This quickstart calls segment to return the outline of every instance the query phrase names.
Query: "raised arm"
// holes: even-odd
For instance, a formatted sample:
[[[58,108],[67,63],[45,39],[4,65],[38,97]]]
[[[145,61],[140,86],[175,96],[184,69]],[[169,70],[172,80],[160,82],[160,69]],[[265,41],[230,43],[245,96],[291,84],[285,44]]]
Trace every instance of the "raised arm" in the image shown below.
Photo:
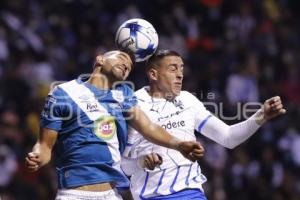
[[[280,97],[276,96],[269,99],[265,101],[261,109],[259,110],[253,115],[248,119],[242,122],[232,125],[228,125],[219,119],[215,117],[210,117],[200,132],[207,137],[226,147],[231,149],[242,143],[255,133],[263,123],[273,118],[285,113],[287,111],[283,107]]]
[[[57,131],[45,128],[42,128],[40,132],[38,141],[37,142],[34,146],[32,150],[27,156],[25,159],[25,163],[28,170],[32,172],[36,171],[41,167],[47,164],[51,159],[51,157],[52,149],[57,139],[57,135],[58,135]]]

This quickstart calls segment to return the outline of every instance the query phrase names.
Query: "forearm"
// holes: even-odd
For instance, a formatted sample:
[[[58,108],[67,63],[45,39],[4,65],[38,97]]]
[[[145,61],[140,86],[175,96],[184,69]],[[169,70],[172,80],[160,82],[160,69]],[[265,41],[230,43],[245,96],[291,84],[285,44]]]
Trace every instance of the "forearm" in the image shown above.
[[[259,128],[263,122],[263,120],[261,117],[262,114],[260,110],[257,112],[248,119],[244,121],[230,126],[226,124],[222,121],[215,117],[212,117],[207,123],[204,127],[202,133],[209,138],[215,141],[223,146],[231,149],[244,142],[245,141],[255,133]]]
[[[58,133],[54,130],[43,128],[42,128],[40,132],[39,138],[37,142],[34,146],[31,152],[28,153],[25,159],[26,161],[26,165],[27,169],[31,172],[35,172],[36,171],[41,167],[48,163],[50,161],[51,157],[52,148],[56,141]]]
[[[173,149],[178,149],[179,144],[179,140],[172,136],[166,131],[161,127],[151,122],[147,115],[137,107],[133,108],[132,108],[131,112],[133,116],[129,122],[131,126],[139,132],[139,133],[143,135],[143,137],[151,142],[156,144],[162,146]]]
[[[149,126],[145,127],[145,129],[140,133],[143,133],[144,138],[153,143],[158,145],[173,149],[177,149],[179,144],[179,140],[171,135],[167,132],[161,127],[155,124],[150,124]]]

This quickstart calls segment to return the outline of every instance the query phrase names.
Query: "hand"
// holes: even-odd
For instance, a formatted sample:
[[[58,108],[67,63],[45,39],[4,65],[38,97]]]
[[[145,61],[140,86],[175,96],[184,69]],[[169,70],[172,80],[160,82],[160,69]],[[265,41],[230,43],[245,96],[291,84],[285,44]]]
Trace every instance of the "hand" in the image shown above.
[[[149,168],[147,169],[152,170],[157,166],[158,166],[162,164],[162,158],[159,154],[155,153],[151,153],[151,154],[146,155],[142,157],[140,163],[143,169],[144,168]]]
[[[25,164],[28,171],[33,172],[37,171],[41,166],[41,161],[40,154],[36,152],[30,152],[25,159]]]
[[[279,115],[286,113],[286,111],[283,107],[283,105],[279,96],[276,96],[266,100],[263,105],[262,112],[263,110],[263,119],[266,121],[271,119]]]
[[[203,146],[199,143],[195,141],[182,141],[180,142],[179,142],[177,150],[180,151],[183,156],[190,160],[194,162],[194,161],[198,160],[204,156],[204,151],[205,153]]]

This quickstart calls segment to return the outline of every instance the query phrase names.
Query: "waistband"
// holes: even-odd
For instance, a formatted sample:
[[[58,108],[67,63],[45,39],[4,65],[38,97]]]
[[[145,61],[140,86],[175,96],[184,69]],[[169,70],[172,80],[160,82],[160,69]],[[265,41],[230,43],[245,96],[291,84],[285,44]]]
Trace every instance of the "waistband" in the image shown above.
[[[99,184],[94,184],[81,186],[74,188],[71,189],[85,191],[90,191],[99,192],[111,190],[114,188],[114,184],[108,183],[97,183]]]

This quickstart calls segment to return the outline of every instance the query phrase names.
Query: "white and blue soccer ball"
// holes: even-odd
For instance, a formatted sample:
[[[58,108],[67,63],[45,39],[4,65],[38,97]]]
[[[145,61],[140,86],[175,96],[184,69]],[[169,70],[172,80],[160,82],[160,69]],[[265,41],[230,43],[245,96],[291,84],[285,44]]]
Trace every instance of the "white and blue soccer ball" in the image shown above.
[[[116,34],[115,41],[119,49],[132,53],[135,57],[135,62],[140,62],[144,61],[154,54],[158,46],[159,41],[158,39],[158,35],[152,24],[147,21],[143,19],[135,18],[137,19],[131,19],[124,22],[119,28]]]

